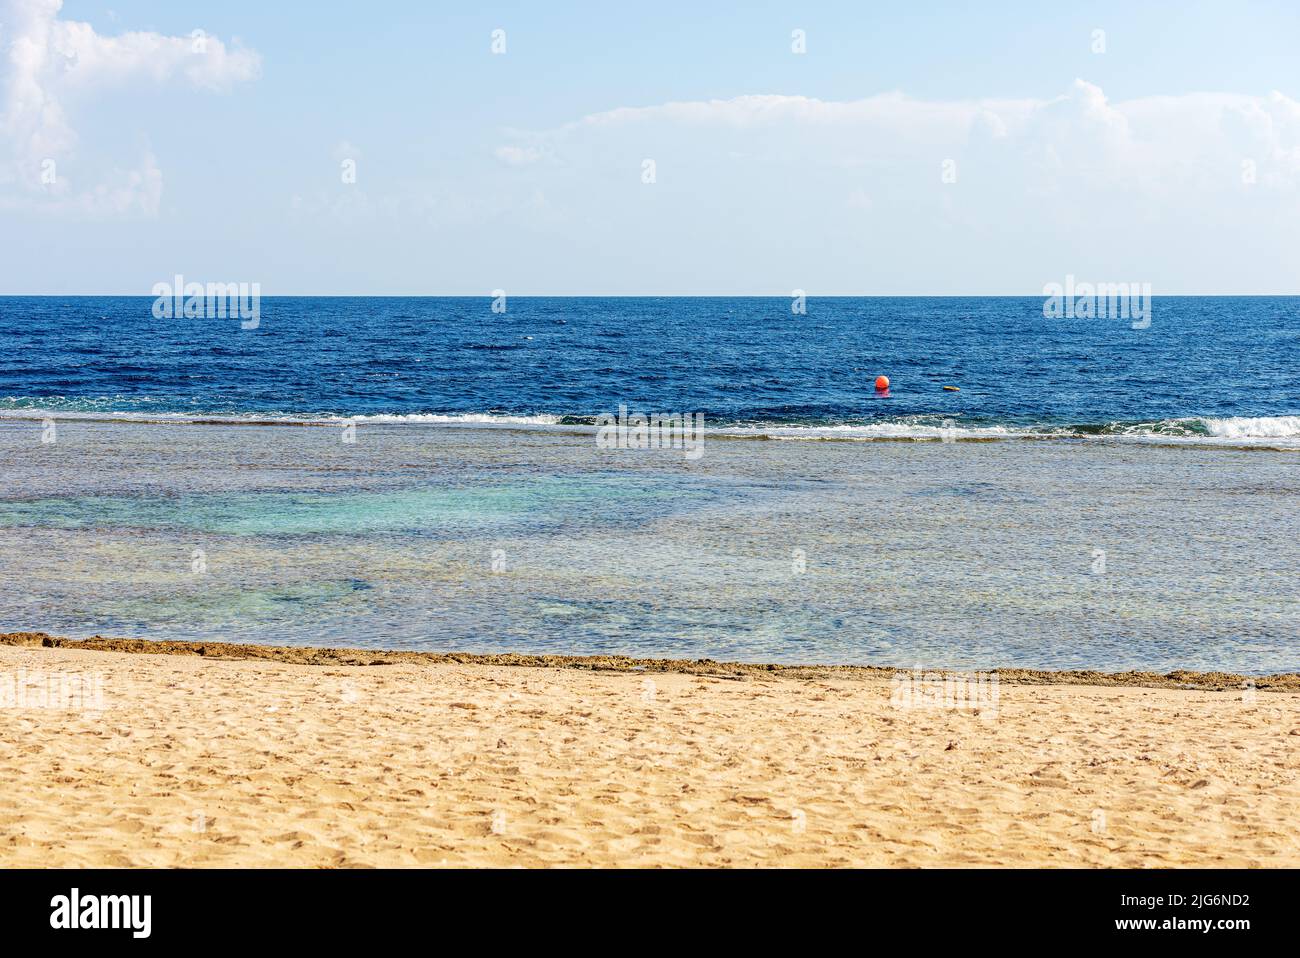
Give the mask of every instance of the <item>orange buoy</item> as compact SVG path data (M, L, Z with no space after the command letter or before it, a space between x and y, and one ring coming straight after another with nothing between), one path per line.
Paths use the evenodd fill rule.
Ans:
M875 385L876 390L881 391L887 391L890 386L890 381L887 376L881 375L876 378Z

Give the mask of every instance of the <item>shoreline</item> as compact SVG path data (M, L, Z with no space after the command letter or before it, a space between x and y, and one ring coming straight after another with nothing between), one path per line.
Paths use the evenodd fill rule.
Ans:
M314 666L462 665L565 669L638 674L669 673L746 680L761 676L800 679L880 680L919 672L930 675L970 674L978 670L823 664L785 665L773 663L720 662L710 659L665 659L610 655L575 655L375 650L347 647L284 646L237 643L172 641L94 636L82 640L52 635L43 632L21 631L0 634L0 647L41 648L195 657L215 661L265 661ZM1133 671L1108 673L1092 670L1048 670L997 668L977 672L997 677L999 682L1013 685L1117 687L1214 691L1240 690L1249 682L1256 691L1300 693L1300 673L1279 673L1260 676L1235 673L1176 670L1166 673Z

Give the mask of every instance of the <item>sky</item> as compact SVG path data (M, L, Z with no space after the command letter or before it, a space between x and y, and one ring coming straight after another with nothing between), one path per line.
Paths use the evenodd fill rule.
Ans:
M259 282L263 295L644 295L999 295L1039 295L1048 282L1149 282L1155 294L1300 294L1300 5L1282 2L846 3L336 3L0 0L0 294L141 294L178 274L193 282Z

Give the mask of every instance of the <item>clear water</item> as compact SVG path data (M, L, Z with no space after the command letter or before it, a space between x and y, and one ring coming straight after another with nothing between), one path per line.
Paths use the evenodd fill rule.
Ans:
M363 424L351 445L332 427L61 423L55 444L40 443L40 423L0 421L0 459L6 479L0 514L0 624L63 633L469 651L606 652L694 658L973 667L1224 669L1256 673L1300 669L1300 608L1294 586L1300 562L1300 476L1294 453L1090 440L888 443L715 440L694 463L666 450L598 450L589 434L545 430L455 429L409 424Z
M695 658L968 667L1221 669L1253 673L1300 670L1300 410L1295 299L1159 299L1148 331L1116 321L1046 321L1036 300L811 300L807 317L790 316L788 300L512 300L504 317L482 300L266 300L258 331L224 320L153 321L147 299L6 299L0 310L0 628L148 637L433 650L599 652ZM710 430L698 461L671 450L598 449L587 422L623 402L646 411L703 411ZM889 398L875 397L870 380L880 371L894 379ZM958 422L955 442L932 441L946 422ZM348 435L331 417L351 417L357 442Z

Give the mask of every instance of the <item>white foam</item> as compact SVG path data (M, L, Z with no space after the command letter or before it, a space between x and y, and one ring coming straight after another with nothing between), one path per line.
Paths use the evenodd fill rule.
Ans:
M870 439L929 440L949 438L962 439L988 438L993 439L1025 437L1036 434L1029 430L1016 431L1003 426L992 426L975 428L952 425L934 425L912 422L884 422L856 425L743 427L723 426L705 429L707 433L737 437L807 439Z
M874 441L976 441L1028 439L1074 439L1175 445L1194 444L1247 447L1269 447L1287 451L1300 448L1300 415L1266 417L1189 418L1144 422L1112 422L1099 432L1078 432L1066 426L1022 425L963 426L934 414L886 422L828 425L705 425L705 435L738 439ZM501 413L413 414L363 414L349 417L326 414L304 415L281 413L207 414L199 412L170 412L67 410L28 407L0 409L0 419L119 421L151 423L185 423L276 424L332 426L342 423L404 424L452 427L554 430L583 433L597 430L593 424L566 424L555 414L518 415Z
M1234 439L1300 439L1300 416L1280 416L1255 418L1239 417L1203 420L1210 436Z
M466 413L462 414L383 414L361 415L349 417L332 417L330 421L343 421L381 423L416 423L446 425L496 425L519 426L543 426L560 424L562 417L554 415L520 415L477 413Z
M109 421L114 420L147 423L192 423L197 421L234 424L257 423L279 423L295 425L330 425L347 422L366 423L399 423L480 426L545 426L558 425L562 417L550 415L524 416L500 414L383 414L348 416L322 414L313 416L278 413L246 413L242 414L165 412L68 410L26 407L0 410L0 418L38 420L49 418L59 420Z

